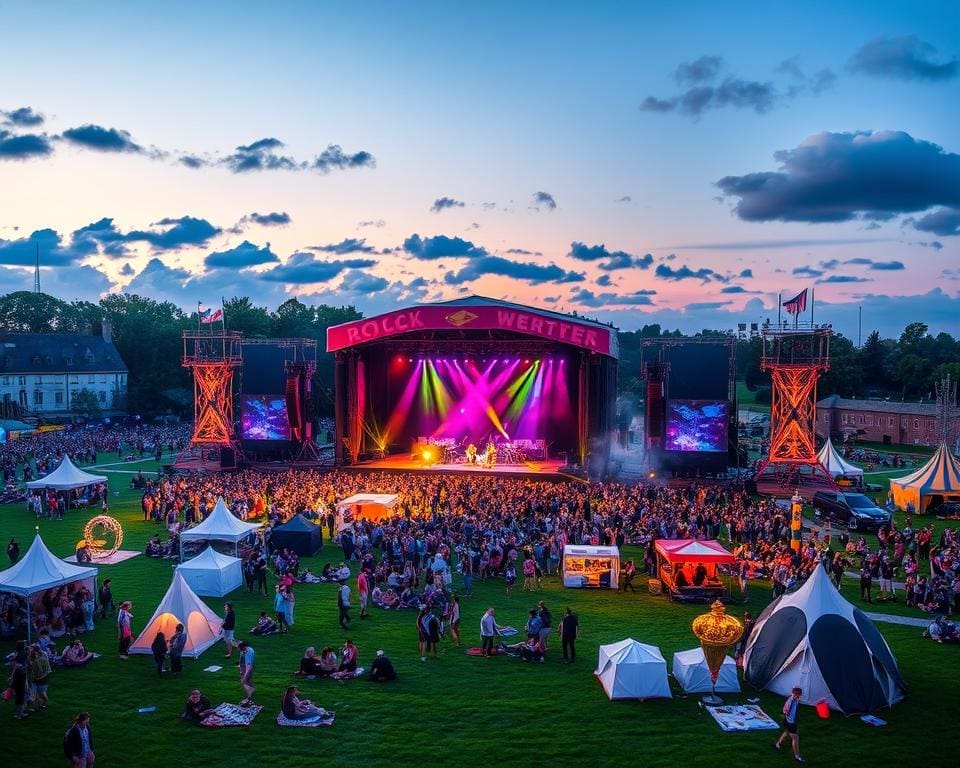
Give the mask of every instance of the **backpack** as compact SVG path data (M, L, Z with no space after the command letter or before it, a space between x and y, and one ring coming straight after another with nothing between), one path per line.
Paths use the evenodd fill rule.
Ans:
M73 755L71 751L70 744L70 739L73 729L72 725L65 733L63 737L63 748L64 756L72 759Z

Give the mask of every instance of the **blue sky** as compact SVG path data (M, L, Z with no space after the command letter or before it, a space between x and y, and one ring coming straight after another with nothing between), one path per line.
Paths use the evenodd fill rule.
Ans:
M198 3L0 3L4 53L0 68L0 276L11 291L33 285L29 262L40 243L45 289L69 300L125 289L189 305L242 294L271 306L293 294L310 301L355 304L366 313L473 292L597 316L628 330L652 321L687 330L729 327L775 315L778 294L816 288L818 318L855 337L857 308L863 305L865 326L892 336L915 318L960 335L960 11L955 3L687 3L458 3Z

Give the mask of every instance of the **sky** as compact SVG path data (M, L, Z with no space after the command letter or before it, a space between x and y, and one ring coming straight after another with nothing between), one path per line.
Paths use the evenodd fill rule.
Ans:
M355 306L369 316L405 305L477 294L594 317L630 331L652 322L680 330L727 329L776 317L778 302L810 289L816 322L829 323L854 341L875 329L892 338L912 321L960 336L960 7L955 2L569 3L562 2L402 3L0 2L0 288L31 291L35 253L40 252L42 289L61 299L92 299L123 290L174 302L188 311L242 295L271 310L293 295L307 302Z

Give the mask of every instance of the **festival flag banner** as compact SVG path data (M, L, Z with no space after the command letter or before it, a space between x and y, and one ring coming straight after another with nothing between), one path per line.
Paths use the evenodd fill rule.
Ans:
M789 315L796 316L805 311L807 304L807 293L808 289L805 289L791 299L783 302L783 306Z

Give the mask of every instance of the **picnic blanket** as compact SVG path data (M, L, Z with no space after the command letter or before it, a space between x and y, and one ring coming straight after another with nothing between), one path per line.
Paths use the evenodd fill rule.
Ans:
M310 718L297 720L288 719L282 712L277 715L277 725L281 727L296 727L309 728L325 726L332 726L335 718L335 713L330 711L322 710L322 714Z
M709 712L724 731L777 730L780 726L766 714L756 705L729 705L717 707L707 707Z
M356 678L362 676L365 671L363 667L359 667L353 671L334 672L330 676L331 679L340 680L346 680Z
M221 703L200 724L205 727L215 728L220 727L248 727L263 707L259 705L251 705L244 707L235 704Z
M466 649L465 654L472 656L478 656L478 657L483 655L483 649L480 647L474 647ZM494 651L495 654L507 654L506 650L499 648L495 648Z

